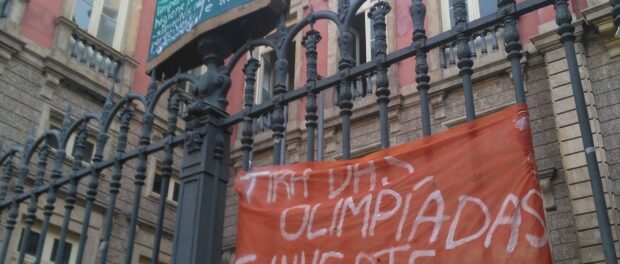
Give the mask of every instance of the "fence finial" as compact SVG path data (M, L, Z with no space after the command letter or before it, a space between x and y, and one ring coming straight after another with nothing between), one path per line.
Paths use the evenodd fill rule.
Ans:
M66 107L61 127L60 135L60 139L62 142L66 141L65 138L68 134L68 130L69 130L71 123L71 119L72 105L70 102ZM60 145L58 147L64 149L64 146Z
M515 96L517 103L522 103L526 101L523 80L523 75L521 69L521 65L520 61L523 56L521 52L522 48L520 41L520 37L517 25L517 21L514 15L516 8L516 0L500 0L497 5L498 7L499 13L503 15L504 29L503 33L505 44L505 50L507 54L507 59L511 62L512 73L515 89Z
M100 123L101 125L105 125L104 123L109 117L114 106L113 96L115 92L115 83L113 83L106 97L102 112L100 116Z
M116 84L117 83L113 83L106 97L106 101L105 104L113 104L113 97L115 92L116 86L115 88Z
M28 137L26 145L31 145L33 144L28 144L28 141L33 141L30 143L34 143L35 138L36 130L35 126L31 126L28 133Z
M467 20L467 5L465 1L466 0L454 0L453 6L456 30L459 32L464 32L467 28L468 27Z
M341 21L345 21L345 19L349 11L350 3L350 1L348 0L342 0L338 1L338 15Z
M154 97L155 93L157 89L157 79L156 70L154 69L151 71L150 82L147 89L146 99L145 102L146 106L150 105Z
M24 181L27 176L28 172L30 155L35 142L35 128L33 125L29 130L27 139L21 153L21 159L22 159L19 173L18 180L15 186L15 193L20 194L24 192Z
M415 45L425 44L418 41L426 39L424 23L425 18L426 14L426 8L424 4L421 0L414 0L411 6L410 12L412 17L413 25L414 29L413 30L413 40Z

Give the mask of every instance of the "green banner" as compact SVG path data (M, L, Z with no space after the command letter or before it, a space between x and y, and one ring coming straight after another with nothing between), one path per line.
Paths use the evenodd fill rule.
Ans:
M157 4L155 14L148 57L149 61L156 57L187 33L199 24L225 13L230 10L250 2L252 0L157 0Z

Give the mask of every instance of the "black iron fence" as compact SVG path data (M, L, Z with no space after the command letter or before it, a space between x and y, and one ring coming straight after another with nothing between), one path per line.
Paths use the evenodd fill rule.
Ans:
M151 263L158 263L167 194L173 169L175 147L183 146L183 157L178 165L182 168L173 246L173 263L220 263L226 185L229 179L230 133L233 125L241 124L242 167L250 170L256 122L262 116L270 115L268 125L273 137L273 164L284 163L285 107L292 101L306 97L307 160L315 160L315 141L321 132L318 122L321 101L317 99L320 92L330 88L336 88L341 120L343 160L351 157L350 133L353 99L373 92L379 108L380 140L382 148L389 147L388 106L390 96L388 68L399 61L415 58L416 81L420 99L423 136L432 135L428 95L430 79L427 55L431 49L441 49L442 68L455 63L462 79L467 121L475 120L472 77L475 54L482 55L500 47L496 40L500 32L512 71L516 102L526 102L520 62L522 49L516 23L520 16L549 5L555 6L558 31L565 49L591 181L599 226L607 263L617 263L595 151L590 151L594 146L575 54L572 20L566 0L528 0L518 4L513 0L498 0L498 12L468 23L465 0L454 0L455 28L427 39L424 24L427 9L421 0L413 0L410 8L414 28L411 45L387 54L386 17L391 8L387 2L379 1L369 11L373 29L373 60L355 66L350 26L352 18L364 1L341 0L337 12L323 11L313 12L290 28L284 27L285 13L274 37L249 41L224 64L224 58L231 54L226 39L206 35L200 42L198 50L209 70L198 78L185 74L179 74L157 84L155 71L146 96L130 93L115 103L111 91L101 113L89 113L71 122L69 109L60 129L47 130L38 139L31 135L23 146L11 148L0 156L0 164L5 168L0 183L0 210L5 222L0 262L8 261L9 245L19 243L17 262L24 263L27 248L34 247L35 263L40 262L52 214L58 210L63 211L59 242L55 247L55 262L60 263L65 257L68 227L79 196L84 210L75 261L82 264L94 203L104 199L105 212L97 256L99 263L107 263L113 219L123 178L131 178L134 186L123 186L132 189L131 211L129 216L124 263L131 263L147 168L147 158L158 152L162 155L160 193L156 214ZM338 44L340 57L337 74L322 78L317 73L317 45L322 39L320 32L310 29L303 36L307 67L306 85L292 90L287 87L288 43L306 27L311 27L318 20L328 20L339 28ZM243 111L232 115L226 114L226 96L231 85L230 72L249 51L258 46L268 46L276 52L275 77L272 96L259 105L255 105L256 72L261 65L257 59L251 58L244 64L245 84ZM164 134L158 142L152 142L156 104L167 96L167 116ZM131 120L136 118L136 108L143 109L138 145L130 150L127 144ZM92 162L83 166L84 151L89 132L88 123L95 123L98 129ZM76 135L70 170L63 170L67 154L67 143L72 135ZM192 99L186 103L182 100L181 91L173 88L182 83L191 83ZM114 122L118 123L117 146L108 146L110 135L108 131ZM371 75L373 91L361 89L354 83ZM613 12L616 25L620 25L620 4L615 0ZM41 222L37 242L31 239L34 221ZM126 174L124 168L130 161L136 164L132 174ZM23 232L20 236L14 232L18 221L23 221ZM101 182L106 182L108 195L101 199ZM181 116L185 120L184 131L177 133ZM43 220L35 219L43 201ZM111 171L105 181L101 180L103 170ZM104 155L106 147L113 150L109 158ZM60 209L59 198L64 199L64 210ZM25 214L20 214L20 207L27 206ZM51 142L57 142L55 149L51 150Z

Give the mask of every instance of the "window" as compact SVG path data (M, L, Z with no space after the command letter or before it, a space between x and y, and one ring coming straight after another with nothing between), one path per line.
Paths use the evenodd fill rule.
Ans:
M28 241L27 245L25 249L25 254L30 256L35 257L39 239L40 238L40 234L39 233L32 230L31 230L30 234L28 238ZM24 235L25 229L22 229L22 230L18 244L18 249L21 253L21 251Z
M207 72L207 67L206 65L202 65L186 72L189 74L197 78L200 78L203 74ZM192 85L188 82L186 82L183 87L183 90L188 93L191 94L191 87Z
M477 19L491 14L497 11L497 0L466 0L467 8L467 13L468 21L472 21ZM442 22L444 30L450 30L455 24L454 11L453 6L454 0L441 0L442 16Z
M168 201L178 202L178 198L180 190L179 171L173 167L170 177L169 185L167 195L166 197ZM162 175L161 166L157 160L152 176L151 193L159 197L161 194Z
M366 4L361 7L360 12L353 17L351 26L352 26L351 30L355 40L355 46L353 50L353 57L357 65L365 63L371 60L373 56L371 47L374 43L374 39L372 37L375 29L372 26L372 21L368 18L368 14L370 5ZM371 86L372 84L371 79L365 76L358 79L352 84L352 90L353 98L359 97L363 97L371 93Z
M61 263L64 264L68 264L71 256L71 253L73 246L70 242L65 242L64 252L62 258ZM52 249L49 260L53 262L56 258L56 253L58 249L60 243L60 239L54 239Z
M259 104L269 99L273 91L273 88L275 84L275 66L277 58L275 52L270 48L261 47L259 50L259 60L260 66L257 72L257 89L255 89L255 103ZM294 89L294 77L296 60L295 59L295 43L294 41L289 44L287 57L288 63L288 71L286 76L288 89L290 90Z
M56 252L60 243L58 234L50 232L46 236L43 247L42 258L44 263L67 264L75 262L76 253L74 249L75 241L68 239L65 243L63 258L61 262L59 263L54 262L56 257ZM27 262L33 262L35 257L38 244L40 237L39 229L32 228L30 233L25 251ZM20 252L22 245L25 229L22 229L18 243L17 252Z
M275 85L275 66L277 58L275 52L270 48L260 47L258 53L258 58L260 66L257 72L257 76L255 92L255 104L260 104L270 99ZM296 51L296 46L294 41L290 43L287 56L288 64L288 70L286 78L287 87L290 91L295 88L294 78L296 61L295 57ZM255 131L259 132L263 131L271 127L271 121L270 112L257 119Z
M129 4L129 0L76 0L72 18L73 22L80 28L90 33L109 45L117 49L120 47Z
M372 21L368 18L368 14L369 10L366 6L371 7L367 4L364 4L358 13L353 17L351 25L351 32L355 39L355 46L353 50L353 56L357 64L367 63L372 57L372 51L370 48L373 41L372 36L374 30L372 26Z
M82 161L87 163L91 162L94 152L96 139L93 131L89 131L89 135L85 141L83 157ZM60 130L62 126L63 120L60 114L56 112L50 111L48 123L48 128L53 129ZM73 133L69 139L66 147L67 153L74 157L75 149L75 142L77 135L76 133ZM57 149L59 142L52 141L54 142L48 142L53 149Z
M262 48L259 57L260 67L257 74L257 89L255 89L255 103L259 104L269 99L272 93L275 82L275 64L277 59L276 56L275 51L271 50L272 49Z
M272 48L261 46L252 51L248 58L252 57L257 59L260 65L256 73L256 83L254 91L254 104L260 104L270 99L273 93L273 89L275 85L276 77L275 71L277 58L276 53ZM286 55L288 66L286 78L285 82L289 91L295 89L296 44L296 40L292 40L288 45L288 51ZM254 123L254 132L259 133L271 128L271 113L269 112L258 118ZM290 29L298 20L299 12L293 12L289 14L284 25ZM284 107L284 127L287 123L287 104ZM275 30L270 33L269 38L277 38Z
M364 3L353 18L351 22L351 30L355 43L352 56L356 65L362 64L371 61L374 56L372 48L374 45L374 29L372 25L372 20L368 17L371 7L379 0L369 0ZM352 83L351 92L352 92L353 100L360 97L364 97L372 93L372 88L374 77L372 73L369 73L368 75L360 77ZM334 88L334 103L338 104L339 91Z

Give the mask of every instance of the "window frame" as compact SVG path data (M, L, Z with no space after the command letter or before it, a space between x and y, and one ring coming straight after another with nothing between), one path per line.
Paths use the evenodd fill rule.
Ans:
M92 14L88 23L88 28L84 30L91 35L107 45L109 45L115 49L120 50L122 46L125 33L126 25L128 20L129 8L130 0L118 0L119 4L118 13L116 21L116 27L114 33L112 44L110 44L101 39L98 38L97 35L99 29L99 25L101 18L104 14L103 13L103 8L105 0L93 0L91 15ZM78 1L84 1L82 0L74 0L73 5L71 8L70 18L73 18Z
M258 47L257 55L259 62L259 67L257 71L254 97L254 104L262 104L263 100L262 92L263 88L262 84L265 73L265 56L273 54L275 58L275 51L271 47L262 46ZM267 90L268 93L271 94L273 93L273 87L275 84L275 61L273 61L271 67L269 74L271 79L270 80L270 85Z
M372 48L373 42L373 35L372 37L373 29L372 20L368 17L370 10L376 3L381 0L369 0L364 2L360 8L356 12L355 16L359 15L363 13L364 20L365 40L365 46L366 48L365 53L366 57L366 61L360 61L359 54L360 41L359 36L352 32L355 38L355 45L357 50L356 54L359 58L356 58L356 63L361 64L371 61L373 58ZM389 38L387 38L385 42L389 42Z
M147 170L148 186L148 195L154 198L159 199L161 194L156 192L153 189L155 182L155 177L161 174L161 161L157 159L151 159ZM177 205L178 201L174 200L174 188L176 183L179 187L179 192L177 195L177 200L180 198L180 170L173 166L172 171L170 177L170 183L168 187L168 191L166 197L167 202L173 205Z
M258 58L259 62L259 66L256 73L256 78L254 98L254 104L260 104L263 99L260 93L262 87L262 83L264 72L264 61L263 56L271 52L274 52L274 59L270 75L272 76L271 85L268 90L269 94L273 94L273 90L275 83L275 65L277 58L277 56L272 48L267 46L260 46L248 53L247 59L254 58ZM289 60L289 68L294 65L299 61L298 54L298 46L301 42L293 38L291 47L289 47L289 52L293 51L293 61ZM284 24L286 28L290 29L295 23L299 21L299 17L300 15L298 11L292 11L288 16ZM290 86L290 84L295 85L296 76L297 72L293 69L292 74L288 71L286 83ZM274 30L266 36L273 38L277 32ZM288 87L289 90L296 88L294 87ZM290 54L286 54L287 57Z
M440 7L441 11L441 15L442 27L443 31L448 31L452 29L452 17L450 13L451 6L450 5L450 0L441 0L441 5ZM480 18L481 17L480 8L480 0L466 0L467 11L468 15L468 22L470 22Z
M41 259L41 263L54 263L54 261L50 259L53 253L53 246L56 239L60 243L60 235L55 228L48 228L48 229L43 246L43 250ZM67 236L64 242L71 245L69 257L69 263L75 263L77 256L77 247L79 242L71 237ZM21 245L23 234L25 231L25 226L22 225L18 230L21 230L18 242L14 251L17 257L20 253ZM33 232L37 232L40 236L41 231L39 225L31 226L31 237ZM27 263L29 261L34 262L35 256L29 254L25 254L25 259Z
M259 66L256 72L256 79L254 93L254 104L257 105L262 103L264 99L262 95L262 85L265 68L264 55L271 53L273 54L274 58L273 64L269 74L271 77L270 85L267 91L271 98L275 84L276 77L275 74L275 65L277 60L277 56L273 48L266 46L258 46L258 47L247 53L247 60L253 58L257 58L259 62ZM299 45L301 45L300 36L296 36L290 44L287 56L291 56L292 52L292 62L289 57L286 79L287 89L291 90L295 88L298 73L296 70L296 63L300 60ZM268 131L271 127L271 114L269 112L255 119L253 130L256 134ZM299 21L300 13L299 11L292 11L288 16L284 24L287 29L290 29L295 23ZM285 127L288 122L288 106L284 106L285 123ZM274 38L277 29L273 29L267 36L267 38Z
M361 31L362 30L351 27L351 33L352 33L355 46L355 54L354 58L356 65L358 65L372 61L374 58L373 48L374 42L373 34L374 28L373 29L372 19L369 18L369 14L372 7L381 0L368 0L362 4L355 14L354 18L361 15L363 20L364 25L363 25L365 49L363 53L366 59L362 61L360 54L361 54ZM352 90L353 100L365 97L373 93L373 90L376 89L375 74L373 74L361 78L352 83ZM337 106L339 95L337 89L334 89L334 94L333 96L334 102ZM389 47L390 39L388 36L386 39L387 48L386 52L389 52L390 48ZM390 33L386 31L386 35Z

